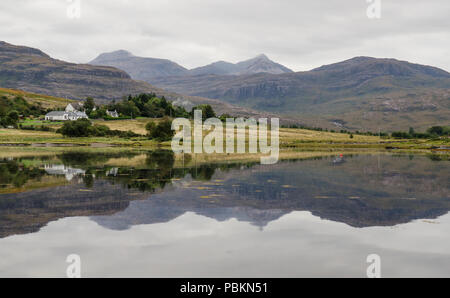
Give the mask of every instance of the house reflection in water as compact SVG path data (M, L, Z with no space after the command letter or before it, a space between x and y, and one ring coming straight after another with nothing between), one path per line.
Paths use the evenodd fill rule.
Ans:
M76 168L72 168L61 164L56 165L52 164L48 165L44 166L46 172L51 175L65 175L65 177L67 181L71 181L75 176L83 175L85 174L85 170L80 169Z

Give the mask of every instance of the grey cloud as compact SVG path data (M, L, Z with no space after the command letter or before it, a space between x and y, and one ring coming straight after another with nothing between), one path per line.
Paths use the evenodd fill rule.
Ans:
M2 0L0 4L0 39L13 43L37 47L54 57L74 62L88 62L102 52L120 49L126 49L137 55L170 59L187 67L194 67L220 60L235 62L263 53L294 70L305 70L360 55L395 58L440 67L450 71L450 21L447 14L450 9L450 3L446 0L425 1L415 0L382 0L382 19L370 20L366 17L367 0L349 0L345 1L329 0L308 1L290 0L154 0L150 1L138 0L131 1L123 0L81 0L82 14L80 19L69 19L66 15L66 9L70 2L63 0Z

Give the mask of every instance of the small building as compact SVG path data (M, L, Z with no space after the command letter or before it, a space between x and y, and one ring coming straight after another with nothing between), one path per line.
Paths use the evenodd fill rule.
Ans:
M88 118L87 114L83 111L84 112L76 111L74 112L76 119L74 120L82 119L80 118L88 119Z
M112 111L108 111L107 109L106 113L107 115L114 118L118 118L119 116L118 112L116 110Z
M48 113L45 115L45 120L52 121L76 121L76 120L84 118L84 119L88 119L88 117L85 112L77 112L79 111L73 112L57 111L53 111Z
M84 103L80 102L78 103L70 103L66 106L65 111L68 112L84 111Z
M80 102L81 103L70 103L66 106L65 111L54 111L50 112L45 115L45 120L54 121L76 121L76 120L84 118L84 119L88 119L88 117L84 109L84 104Z
M70 120L69 117L69 113L64 111L54 111L47 113L45 116L45 120L52 121L65 121Z

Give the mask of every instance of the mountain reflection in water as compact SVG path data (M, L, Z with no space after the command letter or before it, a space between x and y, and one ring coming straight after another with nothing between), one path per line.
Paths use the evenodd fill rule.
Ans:
M129 151L110 153L67 152L53 156L0 159L0 237L36 232L52 221L67 217L88 216L102 226L117 230L124 230L138 224L166 223L190 211L222 222L231 218L251 223L262 228L272 221L294 211L308 211L321 218L344 223L353 227L390 226L423 218L435 218L448 212L450 208L449 173L448 161L438 156L413 156L365 155L345 156L337 163L335 157L282 161L275 165L265 166L253 163L194 164L191 156L185 156L186 167L176 160L172 152L159 150L150 152L139 152Z

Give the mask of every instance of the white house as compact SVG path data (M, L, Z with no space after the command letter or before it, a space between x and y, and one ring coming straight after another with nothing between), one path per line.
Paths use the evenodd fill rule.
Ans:
M66 107L65 111L54 111L50 112L45 115L45 120L54 121L74 121L83 118L88 119L88 118L87 114L83 111L77 110L77 108L82 108L83 104L68 104Z
M80 102L78 103L70 103L66 106L65 111L68 112L84 111L84 103Z
M118 118L119 116L118 112L116 110L112 111L107 110L106 113L107 115L114 118Z
M45 120L54 121L65 121L70 120L69 117L69 113L64 111L54 111L47 113L45 116Z

